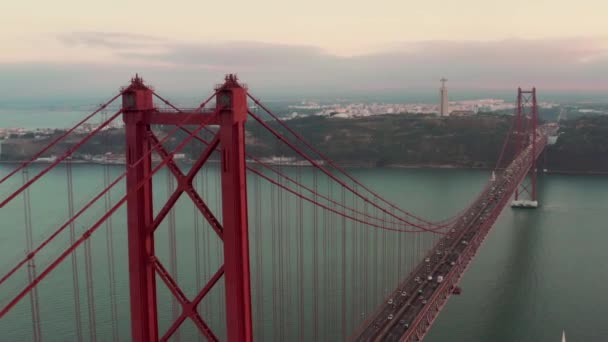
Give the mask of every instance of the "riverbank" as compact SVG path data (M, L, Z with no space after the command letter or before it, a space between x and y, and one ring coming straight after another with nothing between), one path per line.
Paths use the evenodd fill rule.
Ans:
M343 164L336 164L340 167L347 168L382 169L424 169L437 170L442 169L465 170L484 170L491 171L494 169L488 167L466 166L450 164L392 164L380 166L369 163L347 163ZM539 173L561 175L584 176L608 176L608 171L599 171L553 170L545 169ZM84 160L72 160L68 163L82 165L100 165L125 166L125 162L100 162ZM266 162L267 165L287 167L310 167L313 165L307 164L297 164L299 165L290 164L272 163ZM20 165L29 161L24 160L12 160L8 161L0 161L0 165ZM41 161L34 161L29 164L44 165L52 164L51 162ZM192 165L195 161L185 160L179 160L178 164ZM209 160L210 163L219 163L219 160ZM251 164L257 163L249 160L247 162ZM59 164L66 164L69 162L63 161ZM158 161L152 163L157 165Z

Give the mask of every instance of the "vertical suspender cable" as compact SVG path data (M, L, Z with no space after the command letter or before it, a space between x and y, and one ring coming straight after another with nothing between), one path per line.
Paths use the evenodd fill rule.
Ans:
M284 341L285 320L284 309L284 294L285 290L284 277L284 268L285 262L284 255L284 239L283 234L285 225L283 213L283 202L282 189L276 186L277 194L276 198L277 202L277 225L275 226L277 230L277 240L278 244L277 249L277 253L278 269L278 310L279 340ZM279 161L279 170L282 170L281 165L281 161ZM281 178L277 176L277 181L281 183Z
M331 281L333 268L333 260L331 250L331 235L333 228L331 225L331 214L326 208L323 211L323 288L323 302L324 306L323 313L323 337L327 339L330 335L330 333L335 325L335 321L333 315L333 301L334 299ZM332 196L330 189L331 181L329 178L325 177L325 183L326 193L328 197ZM333 324L329 324L330 320Z
M396 246L397 250L397 275L396 286L398 286L402 279L403 265L403 260L402 262L403 254L403 250L405 247L403 243L404 237L405 234L398 234L398 241Z
M275 187L271 187L270 192L271 214L270 218L271 222L271 226L272 260L272 291L273 295L272 298L273 318L272 322L273 330L273 340L276 341L279 335L278 331L279 327L278 307L278 285L279 287L277 276L277 266L275 263L278 259L276 248L277 250L277 238L276 219L277 207L275 197Z
M169 271L172 277L177 281L178 277L176 242L176 224L175 207L173 207L168 214L169 262ZM167 196L171 195L175 189L173 174L167 170L166 174L167 176ZM172 320L176 321L180 313L180 308L176 297L172 296ZM180 338L180 333L179 329L173 334L174 341L179 342Z
M340 324L341 317L339 312L340 308L339 283L341 269L338 239L340 230L337 213L329 213L331 221L330 222L330 232L331 236L329 250L332 255L332 265L333 267L330 272L331 280L331 292L334 299L332 302L334 304L331 306L332 312L331 320L336 322L334 328L336 332L336 336L340 336L341 329ZM334 197L333 182L330 185L330 189ZM336 210L336 205L334 204L331 206ZM336 198L337 194L335 194Z
M26 237L26 245L27 253L30 253L33 249L33 236L31 216L31 207L29 187L24 190L23 196L24 202L24 214ZM40 312L39 308L37 287L34 287L30 293L30 299L33 330L33 338L36 342L41 341ZM36 277L35 261L32 257L28 262L28 280L31 284ZM28 168L24 167L22 170L23 183L26 184L29 180Z
M116 297L117 291L116 291L115 268L115 262L113 240L113 229L112 218L110 215L106 220L106 246L108 258L108 267L111 311L111 321L113 341L119 341L120 339L118 331L118 315ZM108 186L110 182L110 165L104 165L104 186ZM105 206L106 213L111 208L111 192L109 191L105 196Z
M261 208L262 204L262 199L260 193L260 177L253 175L254 196L255 233L256 268L255 276L256 290L257 304L256 308L257 322L256 330L260 341L264 341L264 326L265 324L264 309L265 300L264 302L263 279L264 272L263 257L263 237L262 210Z
M97 336L96 329L96 312L94 294L93 267L92 255L91 246L91 238L86 239L84 244L85 260L85 267L86 285L87 299L89 319L89 340L93 342L96 341Z
M360 275L361 273L360 269L363 261L363 256L360 247L362 236L358 222L350 221L351 227L354 232L352 257L354 265L352 270L353 276L353 281L355 284L352 300L355 306L353 308L353 327L357 326L360 319L362 319L361 314L362 313L361 308L362 308L360 295L362 288L362 283ZM359 202L353 194L351 194L351 199L354 207L358 212L360 209Z
M390 266L392 261L390 258L389 252L387 248L387 237L388 233L386 230L382 230L382 247L383 253L381 263L384 265L383 270L384 274L382 278L383 280L383 288L386 289L382 291L383 296L387 294L386 290L389 283L390 271ZM383 215L385 222L387 217L385 212Z
M350 222L353 234L351 251L349 260L351 260L351 281L350 281L352 288L350 301L352 302L352 321L355 327L358 323L360 312L360 299L359 295L361 292L361 282L358 276L358 271L361 266L362 260L358 250L358 242L359 228L357 223L351 221ZM354 209L358 211L358 202L351 192L352 206Z
M87 300L89 327L89 340L92 342L96 341L97 336L96 327L96 312L94 290L93 265L92 254L91 239L89 238L84 241L85 267L86 290Z
M305 340L304 331L304 285L303 287L304 279L304 252L303 254L304 246L304 226L303 222L304 218L303 211L303 205L302 198L298 197L296 200L297 206L297 239L298 261L298 292L299 300L298 304L299 310L299 330L298 328L299 339L301 342ZM301 172L302 174L301 166L298 165L296 170L297 174L296 176L298 183L302 182ZM299 195L303 192L300 186L298 190Z
M105 220L107 261L108 271L109 290L111 319L112 337L114 342L119 342L120 338L118 330L118 312L116 298L115 264L113 240L113 226L112 217L111 215ZM103 167L104 179L104 188L107 188L111 184L110 173L110 165L106 163ZM108 212L111 207L111 189L104 196L104 201L105 211ZM103 134L104 145L109 146L108 134L106 130ZM107 121L107 113L104 109L102 112L102 122Z
M328 220L328 211L323 209L323 285L323 302L324 306L323 311L323 335L326 339L330 326L328 323L330 315L331 306L330 303L331 297L331 293L329 283L329 270L331 263L330 257L328 254L328 231L330 230ZM326 190L330 181L326 177Z
M374 237L373 246L373 267L374 271L373 282L373 289L372 293L374 302L378 301L381 285L380 287L379 267L380 264L378 259L379 259L378 253L379 237L378 235L379 233L378 229L374 229L374 234L373 232ZM377 216L378 214L378 210L376 206L376 198L373 199L374 205L374 215Z
M96 328L96 313L94 293L93 265L92 257L91 244L91 238L86 239L84 244L85 264L86 291L87 299L88 316L89 324L89 340L95 342L97 337Z
M201 291L202 287L202 274L201 263L200 240L200 223L199 225L200 212L195 204L193 206L193 222L194 236L195 268L196 276L195 274L196 291ZM197 185L199 184L199 175L198 173L194 176L192 186L195 191L200 194L198 191ZM204 341L204 336L199 331L197 334L197 338L199 342ZM194 308L199 312L198 308Z
M318 235L318 206L313 205L313 250L312 254L313 272L312 298L313 312L313 341L319 341L318 331L319 329L318 287L319 283L318 274L318 242L319 244ZM316 167L313 170L313 187L315 191L313 197L315 202L317 201L318 183Z
M284 207L285 233L284 235L285 239L284 247L285 255L285 259L287 262L287 266L284 270L285 276L285 282L283 291L285 292L285 310L284 314L287 326L286 333L282 340L288 339L292 341L291 334L293 331L294 316L292 301L293 290L297 288L291 283L291 273L294 268L293 266L291 249L292 249L291 233L293 220L293 210L290 204L292 197L286 192L284 198L285 203Z
M347 311L346 298L347 298L346 293L347 292L346 285L346 272L347 268L346 259L346 220L343 215L342 219L341 254L342 263L341 270L341 285L340 287L342 292L341 301L342 306L341 311L341 326L342 330L341 339L345 340L347 335L346 318ZM341 189L342 204L346 202L345 189L343 186ZM345 210L342 211L345 212Z
M253 329L256 335L255 340L265 341L264 332L266 318L264 314L264 307L265 305L263 283L264 273L264 259L263 255L264 247L264 240L262 210L262 201L266 200L263 196L264 192L261 186L261 181L260 177L250 172L247 179L253 179L253 194L254 222L253 233L254 231L255 257L255 294L257 303L255 307L256 324ZM258 125L254 125L253 127L255 136L260 135L260 130ZM258 168L259 163L256 159L253 168ZM257 109L253 110L257 113Z
M329 213L330 217L330 232L331 236L330 241L329 250L332 255L332 265L333 267L330 272L331 280L331 292L334 299L332 302L334 304L331 306L332 312L331 320L336 322L335 329L338 334L340 333L340 316L339 312L340 304L339 306L340 297L338 293L339 289L338 285L339 273L341 271L340 266L338 238L340 229L338 223L338 218L336 213ZM330 185L330 191L334 197L333 181ZM333 204L332 207L335 209L337 205Z
M226 317L225 312L226 308L224 303L225 293L225 285L219 288L218 294L216 297L217 303L215 307L218 308L222 308L224 311L219 312L217 318L220 322L219 327L220 325L222 331L226 331L226 325L227 323L225 317ZM219 168L215 174L215 195L217 206L216 215L223 220L222 202L221 183L221 172ZM216 259L219 263L223 264L223 249L222 245L216 244Z
M74 251L71 256L72 276L73 283L74 301L76 332L77 341L83 341L82 318L80 298L79 277L77 255L76 251ZM66 166L67 196L68 196L68 212L70 220L74 215L74 200L73 187L72 166L69 160ZM70 238L70 244L73 244L76 239L75 227L75 223L71 222L69 226Z
M368 314L369 310L368 311L369 298L368 294L370 290L368 268L369 264L371 260L369 251L371 250L370 243L369 231L362 222L361 225L364 237L362 241L363 262L363 282L364 286L363 293L363 300L365 317ZM364 213L366 217L368 214L368 206L367 201L363 203L364 209Z
M210 277L211 259L211 247L210 238L211 234L209 224L205 224L202 232L203 238L205 245L205 258L204 256L205 261L203 264L203 274L206 280ZM210 199L209 186L209 177L210 177L208 168L203 167L203 177L202 181L203 185L203 198ZM213 317L210 302L213 298L212 296L205 304L204 302L203 313L204 317L208 319L211 323L213 321ZM207 222L203 220L203 223Z

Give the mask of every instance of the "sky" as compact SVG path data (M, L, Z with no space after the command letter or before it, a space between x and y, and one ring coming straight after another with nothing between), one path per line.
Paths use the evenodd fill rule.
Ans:
M460 91L502 91L534 86L547 92L608 94L608 25L605 18L608 8L606 0L492 0L433 0L421 1L399 0L360 1L326 0L287 1L283 0L225 1L176 0L172 1L107 0L103 1L64 0L42 1L23 0L3 2L0 24L0 94L15 98L68 95L81 96L108 93L125 84L136 71L161 92L189 95L208 92L228 72L237 73L250 87L264 94L283 94L298 95L436 91L441 77L446 77L452 93Z

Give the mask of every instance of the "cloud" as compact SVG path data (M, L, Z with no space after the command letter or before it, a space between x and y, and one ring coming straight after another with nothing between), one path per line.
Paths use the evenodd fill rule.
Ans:
M441 77L446 77L453 94L466 90L512 90L520 86L525 87L536 86L545 91L608 91L605 77L608 73L608 37L592 37L530 40L516 39L489 41L427 41L394 43L390 48L374 53L344 57L333 55L316 46L243 41L213 42L185 42L157 37L124 33L84 32L72 32L57 37L64 48L79 47L112 54L116 60L103 64L25 64L0 66L4 81L0 81L0 89L15 94L14 84L35 74L48 79L44 84L60 84L76 91L89 87L108 89L122 85L136 72L143 73L145 78L160 89L168 89L175 92L206 90L226 73L236 72L252 88L266 93L317 94L380 93L384 91L396 93L425 92L435 94ZM31 89L31 84L23 84L22 89Z
M184 42L151 36L126 33L106 32L74 32L60 35L59 40L67 46L84 45L90 47L108 49L121 58L162 62L177 65L202 66L212 67L279 68L300 67L304 68L329 67L347 67L359 69L414 69L437 68L448 69L452 66L471 68L508 68L526 70L551 67L577 67L589 64L605 64L608 60L608 37L588 37L553 39L515 39L488 41L425 41L396 43L389 49L375 53L347 57L332 55L315 46L271 43L247 41L209 42Z
M276 44L244 41L240 42L235 41L231 42L194 44L174 44L168 47L166 52L162 53L140 54L120 54L125 57L150 58L182 65L236 66L249 68L254 67L285 67L308 63L312 64L323 63L330 63L338 58L325 53L319 48L311 46Z
M57 36L58 40L67 46L71 47L76 46L97 47L113 49L119 49L149 47L167 42L165 39L153 36L118 32L77 31L79 32L73 32L61 34Z
M281 73L308 78L317 77L322 83L331 78L333 83L340 80L389 84L394 81L403 82L404 78L415 82L430 81L434 83L442 76L472 84L488 82L488 86L520 80L527 82L571 82L599 81L599 73L608 69L608 37L588 38L533 40L514 39L494 41L436 41L406 42L394 45L392 49L371 54L346 57L332 55L315 46L261 43L257 42L188 43L169 43L164 45L165 50L160 52L141 52L115 51L123 58L167 63L174 66L207 68L214 70L230 69L255 73Z

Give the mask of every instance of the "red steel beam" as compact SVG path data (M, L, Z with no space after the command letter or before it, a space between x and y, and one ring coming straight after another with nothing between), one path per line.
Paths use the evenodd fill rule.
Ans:
M119 200L98 220L54 260L31 282L14 297L10 302L0 309L0 319L5 315L25 296L36 286L66 258L72 253L98 229L106 220L110 216L125 203L130 195L144 186L160 168L167 164L168 160L164 159L152 169L150 174L145 178L140 180L138 184ZM29 254L1 280L4 281L22 265L30 259L36 256L38 252L81 214L85 211L107 192L113 186L126 176L127 172L125 172L111 183L108 187L101 192L90 201L61 227ZM197 128L176 147L171 153L172 155L181 151L184 147L204 126ZM149 152L134 163L136 165L142 162L151 153ZM171 132L163 141L169 138L175 132Z
M219 124L218 138L213 141L191 169L187 176L183 174L161 145L156 143L156 150L167 162L168 168L176 176L179 186L155 219L151 210L151 184L148 191L141 190L149 199L140 197L128 203L129 227L129 247L131 287L132 333L134 342L158 340L158 328L154 276L155 270L182 304L183 312L161 339L166 340L176 331L187 315L208 338L215 341L215 336L197 312L194 303L187 300L178 285L156 260L153 248L154 229L161 221L164 213L168 212L183 192L187 193L224 242L224 271L226 292L226 316L228 341L252 341L252 333L247 205L244 126L247 116L247 90L239 84L235 76L228 75L225 84L216 89L217 99L216 117L203 114L198 110L186 112L180 110L176 113L162 112L155 109L152 102L153 93L137 76L132 83L123 93L123 109L135 123L131 129L127 129L128 155L133 154L133 145L141 146L142 139L138 134L141 129L149 148L150 141L158 142L149 129L150 124L178 125L197 124L201 128L209 124ZM192 179L218 145L218 139L221 156L221 179L223 221L221 225L192 186ZM197 298L199 302L207 291L218 281L214 277ZM132 173L141 180L142 174L133 169ZM142 290L143 283L149 285Z
M247 94L246 89L239 85L235 76L229 75L226 79L226 83L217 90L217 105L221 106L219 110L221 167L221 177L224 249L225 291L227 334L228 341L235 342L253 341L252 328L248 226L245 151L245 130L244 125L247 118Z
M518 125L517 146L517 154L521 153L527 146L531 146L532 154L536 156L537 144L538 110L536 91L536 87L529 90L523 90L518 87L517 114ZM518 200L524 192L532 201L537 201L537 188L536 159L530 161L531 165L528 173L529 179L525 185L526 178L523 179L521 184L515 189L515 200ZM527 142L531 135L531 141ZM523 124L525 121L527 124Z
M132 340L137 342L142 341L158 341L158 329L156 287L155 271L151 260L154 256L154 231L150 228L153 221L153 194L151 173L152 165L150 139L151 129L145 118L152 107L152 90L142 86L136 78L130 86L123 93L123 119L125 123L127 175L126 183L127 191L127 224L130 289L130 297ZM138 184L143 181L143 185L135 190ZM143 162L135 163L142 158Z
M536 88L533 88L532 91L532 145L532 155L536 157L537 141L537 126L538 114L536 92ZM530 171L532 191L531 194L531 201L537 201L537 190L536 163L537 159L535 158L530 162L532 163Z
M187 175L183 174L170 155L158 141L157 137L153 133L149 136L155 144L155 149L163 159L168 159L167 165L170 171L174 174L178 181L178 186L174 193L169 198L163 207L159 212L152 225L152 229L155 230L174 205L182 193L185 192L189 195L195 205L206 219L211 226L216 232L221 240L223 228L221 224L197 192L193 189L192 182L197 173L202 167L214 151L219 144L219 138L218 134L208 145L209 145L198 160L192 166Z
M193 195L192 180L214 150L218 143L217 137L196 162L187 175L184 175L150 129L151 124L173 125L179 127L190 124L199 125L198 131L207 125L217 122L217 114L202 113L199 109L189 112L161 112L154 107L153 100L154 93L149 87L145 86L140 78L136 77L128 88L123 91L123 107L127 144L127 193L134 193L127 197L128 236L132 339L137 342L144 341L155 341L159 340L157 307L156 302L157 298L155 278L157 272L182 305L185 313L190 317L208 339L218 340L192 306L176 283L157 260L154 251L154 232L167 213L171 210L182 193L186 191L214 228L220 235L221 226L198 194ZM178 187L163 206L158 215L154 217L152 202L153 192L151 177L151 143L178 180ZM182 314L172 325L170 330L160 340L166 340L174 333L186 317ZM144 162L137 165L133 162L145 157ZM137 189L131 189L145 180L144 185ZM218 280L211 280L211 287Z
M517 116L516 121L517 119L517 126L516 145L515 154L516 156L520 154L522 150L522 113L522 92L521 88L518 88L517 105L517 110L516 114ZM517 200L519 199L519 189L516 187L515 192L514 199Z
M182 306L182 312L178 318L173 323L165 334L160 340L162 342L167 341L178 329L185 320L186 318L190 317L199 329L209 341L218 341L218 339L209 327L205 321L201 318L196 309L197 305L217 282L223 273L223 267L216 273L197 297L194 301L190 302L176 282L171 276L158 259L153 258L152 264L161 278L172 293L178 300Z
M213 111L202 112L198 111L194 111L186 112L182 111L178 113L156 110L150 112L145 116L144 120L147 124L162 125L200 125L204 123L207 125L216 125L217 121Z

